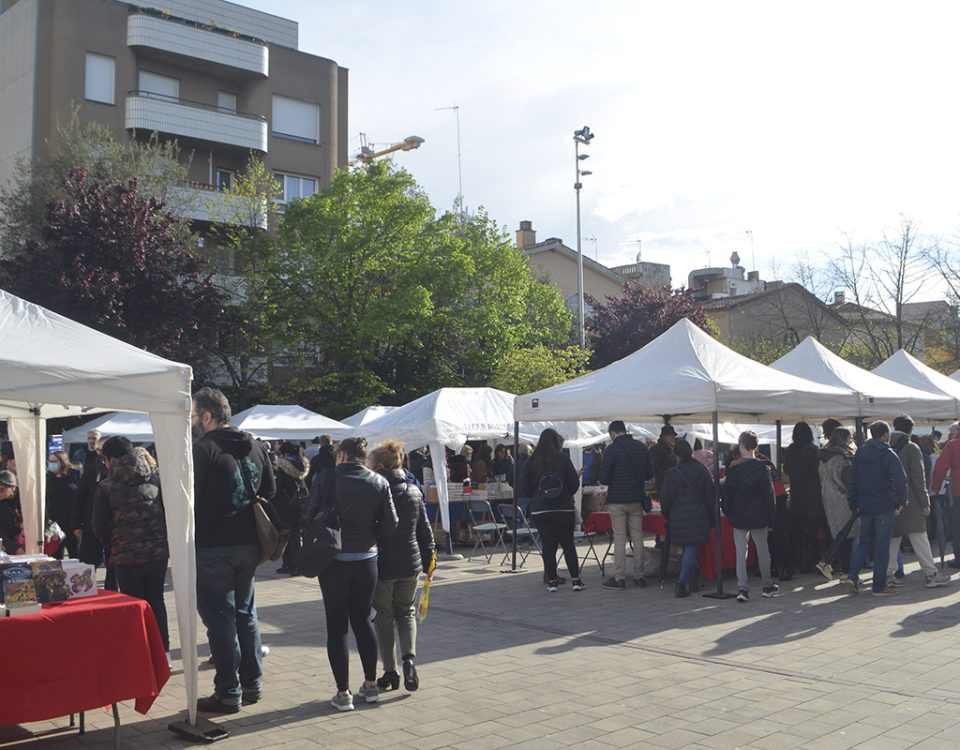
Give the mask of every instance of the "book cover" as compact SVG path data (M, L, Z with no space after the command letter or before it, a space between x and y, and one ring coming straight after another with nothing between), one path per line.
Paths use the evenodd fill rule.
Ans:
M54 560L31 562L34 586L36 593L37 601L41 603L49 603L66 601L71 595L71 589L67 583L66 576L60 561Z
M32 584L32 569L28 563L8 563L0 565L0 592L2 592L2 601L30 601L35 600L35 591ZM24 597L28 592L32 594L29 599L19 599L7 600L8 585L17 597ZM14 586L25 582L29 583L28 586Z
M32 578L24 580L3 582L4 603L9 607L14 604L33 602L37 601L36 592Z

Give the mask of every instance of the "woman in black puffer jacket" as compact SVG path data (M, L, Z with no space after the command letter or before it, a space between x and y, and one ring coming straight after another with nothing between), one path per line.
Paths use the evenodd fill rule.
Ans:
M694 574L694 563L698 547L708 541L715 514L715 494L714 483L707 469L698 461L693 459L693 449L685 439L678 439L672 451L679 460L678 464L667 471L659 495L661 509L668 523L670 543L683 546L683 553L679 579L675 591L677 597L690 596L690 587Z
M280 445L273 462L277 491L270 503L279 515L282 522L289 530L286 547L282 559L282 565L276 572L297 575L296 562L301 546L302 536L300 516L309 492L305 481L310 469L308 461L301 455L299 447L290 441L284 441Z
M389 440L372 452L367 465L387 480L398 517L397 529L379 540L378 579L374 597L375 623L384 673L377 683L381 689L398 689L400 676L397 672L394 622L398 631L405 689L411 692L419 688L419 679L415 665L417 626L415 602L420 572L425 569L432 575L431 563L435 554L434 537L427 517L422 494L418 487L409 481L403 469L403 444L394 440Z
M370 616L377 579L378 541L395 530L398 522L389 487L385 479L362 465L366 458L366 439L349 437L339 443L335 469L324 473L321 481L315 481L303 517L303 527L307 529L322 505L335 507L339 518L341 534L341 550L319 577L326 619L328 657L337 685L337 691L330 704L342 711L354 710L353 697L349 689L349 668L347 638L348 624L355 636L365 678L357 694L368 703L379 702L379 689L376 682L377 642Z

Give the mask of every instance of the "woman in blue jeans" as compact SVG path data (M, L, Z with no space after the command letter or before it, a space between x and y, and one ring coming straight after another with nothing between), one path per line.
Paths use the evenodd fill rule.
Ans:
M682 546L683 550L680 574L675 590L675 597L688 597L695 574L695 558L698 547L708 540L714 517L715 495L714 482L706 468L693 457L693 449L685 439L678 439L672 449L680 463L667 471L659 496L662 511L667 521L670 543Z
M338 445L335 468L316 476L303 521L306 529L322 505L331 505L336 508L341 528L341 550L319 578L326 618L328 658L338 687L330 705L341 711L354 710L353 694L349 690L348 628L353 630L364 673L364 681L356 694L367 703L379 702L380 693L376 680L378 644L371 618L371 612L378 575L378 540L397 529L398 519L387 480L363 465L367 455L365 438L347 438Z

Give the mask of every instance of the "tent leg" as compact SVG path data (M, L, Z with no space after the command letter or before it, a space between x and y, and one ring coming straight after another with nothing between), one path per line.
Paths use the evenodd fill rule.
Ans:
M718 412L714 411L712 415L712 422L714 449L714 480L715 502L716 539L715 544L715 571L716 591L704 593L703 596L707 598L724 599L732 599L735 595L723 592L722 541L722 527L720 503L719 440Z
M517 560L517 530L518 498L519 478L516 468L516 463L519 456L519 422L514 422L514 453L513 502L513 522L511 552L512 557L510 570L504 572L514 573L518 573Z

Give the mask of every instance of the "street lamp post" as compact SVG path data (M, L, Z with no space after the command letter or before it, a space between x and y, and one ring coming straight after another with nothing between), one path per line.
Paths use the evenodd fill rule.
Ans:
M578 277L578 329L580 346L585 348L585 329L582 244L581 229L580 194L582 186L580 178L592 174L589 170L580 169L580 162L588 158L590 154L580 154L579 149L580 145L588 146L594 137L587 125L581 129L574 131L576 179L574 185L576 196L576 221L577 243Z

